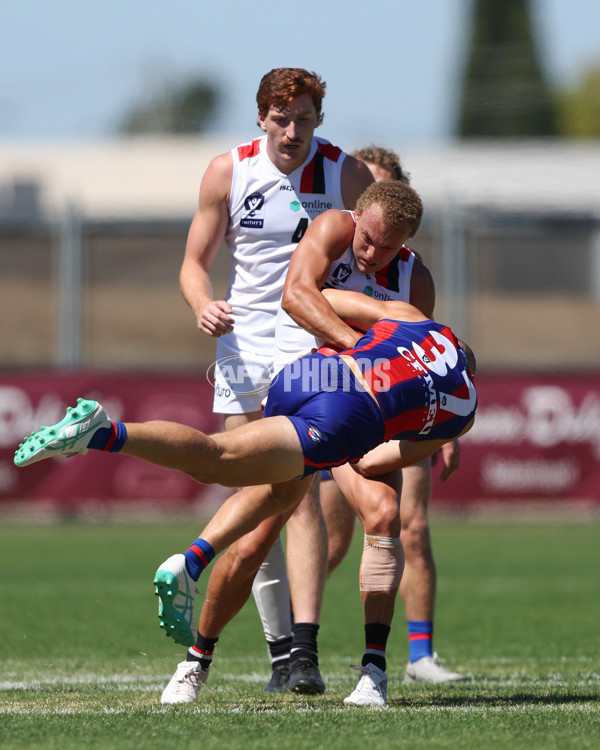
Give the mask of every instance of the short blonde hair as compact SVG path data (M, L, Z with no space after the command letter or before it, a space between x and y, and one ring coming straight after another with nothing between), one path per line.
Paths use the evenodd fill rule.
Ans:
M376 204L380 207L382 219L387 225L398 226L407 222L411 228L410 238L414 236L419 229L423 213L423 204L418 194L409 186L402 182L391 180L371 183L361 195L356 203L356 212L360 215L369 207Z

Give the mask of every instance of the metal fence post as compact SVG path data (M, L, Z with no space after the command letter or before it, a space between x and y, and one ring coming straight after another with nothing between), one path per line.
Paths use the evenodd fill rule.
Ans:
M442 289L444 300L444 318L462 338L468 339L467 290L467 258L466 235L466 221L464 207L452 196L447 196L442 208L441 219L442 249L441 257L442 279Z
M81 212L75 204L69 203L65 207L60 225L57 279L58 305L58 342L57 363L61 368L72 369L82 365L82 309L83 259L83 233Z
M600 301L600 223L597 223L592 233L592 251L591 274L591 289L590 289L592 297L595 301Z

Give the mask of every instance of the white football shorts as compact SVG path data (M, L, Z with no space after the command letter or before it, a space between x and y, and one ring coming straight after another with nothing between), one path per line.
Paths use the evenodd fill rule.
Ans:
M217 340L216 361L207 371L207 378L214 388L213 412L219 414L245 414L261 410L261 404L267 395L273 373L273 354L271 349L267 355L255 353L243 352L231 346L227 337L222 337Z

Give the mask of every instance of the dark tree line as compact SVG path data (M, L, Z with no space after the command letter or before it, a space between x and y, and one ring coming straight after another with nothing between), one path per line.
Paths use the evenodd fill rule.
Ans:
M120 132L127 135L142 134L196 134L205 131L213 118L220 99L219 90L215 84L203 78L195 78L167 87L163 86L159 92L151 95L144 101L133 106L123 119L119 127Z
M543 71L533 31L529 0L473 0L471 36L462 89L462 94L457 130L458 137L505 137L556 136L559 132L556 99Z

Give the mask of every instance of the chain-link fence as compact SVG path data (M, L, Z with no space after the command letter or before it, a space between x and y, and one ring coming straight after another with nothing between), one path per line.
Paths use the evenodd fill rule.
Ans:
M179 292L178 279L188 228L187 221L90 221L70 208L58 223L7 223L0 225L0 292L3 334L0 338L0 355L3 368L90 368L170 370L207 367L214 358L214 341L196 330L194 318ZM468 211L452 205L429 217L412 244L433 271L437 289L436 317L451 324L475 349L481 370L589 370L600 365L600 223L585 217ZM227 248L222 248L212 269L215 297L222 297L227 289L230 268Z

